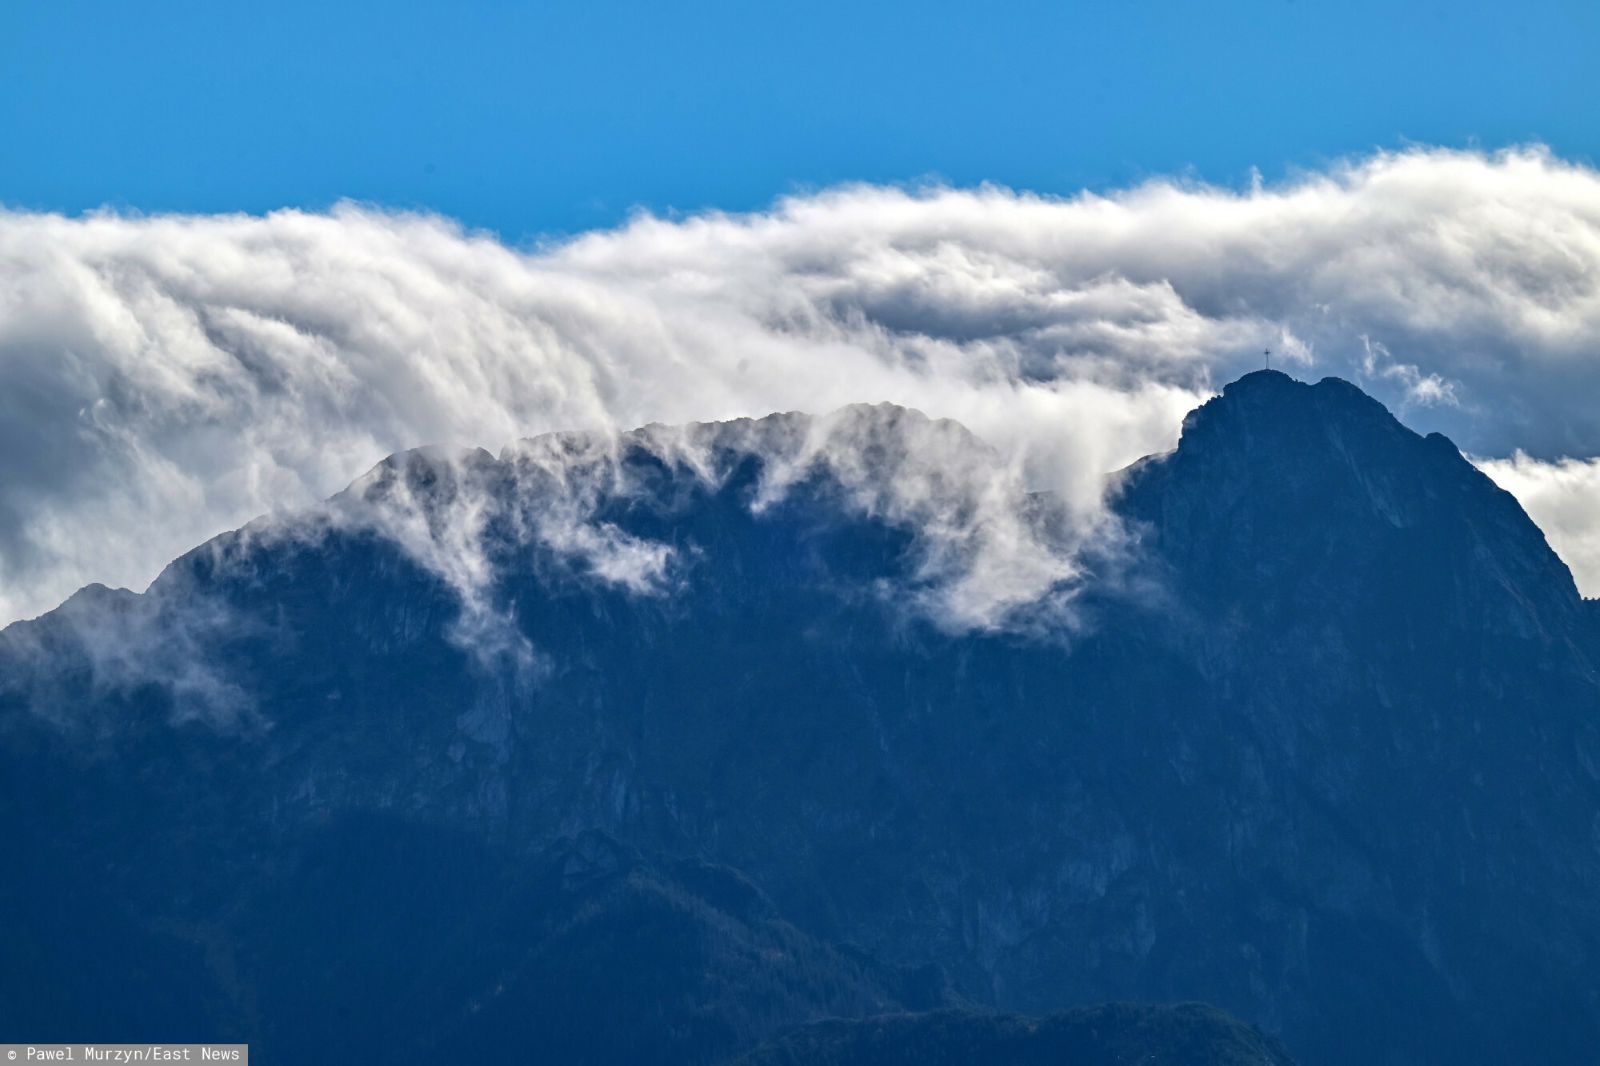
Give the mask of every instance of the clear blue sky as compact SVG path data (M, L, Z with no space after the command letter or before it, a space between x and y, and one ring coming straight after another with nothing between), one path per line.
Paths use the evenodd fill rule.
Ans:
M1370 3L1365 0L1192 3L725 3L286 2L76 3L69 0L8 0L0 5L0 204L79 211L104 204L147 211L262 211L285 205L323 207L343 197L442 211L515 240L615 223L637 204L658 210L759 207L783 192L848 180L995 182L1055 193L1124 184L1149 174L1187 171L1208 180L1241 184L1255 165L1268 175L1406 141L1491 147L1537 139L1575 160L1600 157L1600 3Z

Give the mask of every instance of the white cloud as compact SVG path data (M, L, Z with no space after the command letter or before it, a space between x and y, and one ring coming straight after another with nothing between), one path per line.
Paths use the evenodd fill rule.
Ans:
M1527 150L1490 156L1429 150L1376 156L1282 185L1237 191L1157 181L1114 195L1053 199L993 189L847 187L782 201L758 215L649 218L548 248L520 252L436 218L343 207L327 214L141 218L0 213L0 432L0 619L40 613L90 579L139 587L184 548L273 507L299 507L337 490L385 454L420 444L496 446L546 430L670 423L889 400L966 423L1034 486L1062 488L1085 522L1093 518L1100 474L1174 442L1181 413L1271 349L1297 373L1351 376L1426 429L1444 429L1475 454L1592 455L1600 452L1600 409L1589 403L1600 375L1600 173ZM655 564L647 552L618 570L619 580L647 581ZM998 588L1032 579L1002 567L984 579Z
M1510 459L1478 460L1476 464L1500 486L1513 494L1543 531L1551 545L1572 570L1581 590L1590 597L1600 594L1600 458L1562 460L1544 463L1517 451Z
M602 516L621 501L660 509L691 483L717 493L752 456L759 460L759 476L745 505L758 515L771 511L801 485L815 485L847 514L869 516L912 534L910 585L880 590L895 601L956 630L1010 623L1014 608L1030 606L1029 624L1043 611L1060 620L1067 583L1078 575L1076 553L1087 537L1058 535L1076 516L1030 510L1020 469L956 423L889 405L856 405L818 416L796 413L676 427L656 424L628 433L548 434L510 444L497 459L484 452L415 451L390 458L326 504L282 522L269 518L246 527L254 537L316 538L329 528L373 530L393 540L407 555L452 588L462 606L455 639L494 663L509 659L537 669L538 655L495 602L496 556L536 546L590 579L642 596L670 592L698 562L676 548L628 533ZM661 467L674 471L669 492L652 472Z
M1402 388L1402 406L1460 406L1454 384L1443 379L1436 373L1424 374L1416 365L1396 361L1386 346L1363 335L1362 341L1364 353L1361 363L1362 374L1364 378L1397 382Z

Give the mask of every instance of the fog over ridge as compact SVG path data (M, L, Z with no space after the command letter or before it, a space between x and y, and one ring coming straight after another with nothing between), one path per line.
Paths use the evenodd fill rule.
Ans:
M1273 348L1274 363L1308 378L1332 373L1360 383L1418 429L1446 431L1528 506L1589 593L1600 591L1599 495L1600 415L1587 401L1600 378L1600 174L1531 147L1492 155L1422 149L1358 159L1278 185L1235 190L1158 179L1119 193L1059 199L1001 189L845 187L786 198L757 214L638 218L616 229L521 251L437 217L342 205L328 212L281 211L264 217L0 214L0 444L12 460L0 487L0 621L41 613L90 580L139 588L183 550L268 510L300 508L333 494L385 455L426 443L493 446L552 430L675 424L794 410L828 413L857 402L888 400L967 425L1032 487L1055 490L1091 529L1104 473L1175 442L1181 415Z

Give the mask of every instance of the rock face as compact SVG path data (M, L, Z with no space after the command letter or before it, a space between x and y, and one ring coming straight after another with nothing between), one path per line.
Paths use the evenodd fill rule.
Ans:
M960 1006L1044 1014L1103 1000L1208 1001L1278 1035L1307 1063L1584 1062L1600 1040L1600 641L1596 614L1525 514L1441 437L1419 438L1351 385L1258 372L1189 416L1179 449L1123 471L1113 490L1123 538L1064 567L1044 505L983 476L983 447L958 428L889 407L631 434L611 443L552 437L493 455L393 458L311 521L246 527L178 560L143 596L89 588L51 614L0 633L0 827L18 859L0 883L7 913L24 916L0 975L0 1028L81 1032L91 1040L196 1026L303 1055L313 1038L383 1040L396 1056L422 1059L453 1042L543 1040L570 1061L718 1061L804 1021ZM975 588L995 574L1045 600L1071 594L1070 609L999 627ZM584 1008L611 987L639 1044ZM983 1033L1043 1023L984 1016Z

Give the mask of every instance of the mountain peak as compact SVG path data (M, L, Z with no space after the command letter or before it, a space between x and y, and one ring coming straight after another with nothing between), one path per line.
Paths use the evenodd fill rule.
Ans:
M1215 435L1237 444L1255 439L1267 444L1279 437L1278 443L1292 447L1295 440L1305 441L1307 432L1323 432L1375 434L1393 447L1406 438L1417 439L1417 435L1402 425L1381 403L1350 382L1329 376L1311 385L1279 371L1261 370L1249 373L1225 386L1221 394L1188 414L1184 422L1183 439L1191 448Z
M1580 602L1570 573L1517 502L1474 466L1442 435L1419 436L1353 383L1330 377L1310 385L1275 370L1247 373L1186 418L1177 450L1131 468L1122 482L1118 507L1156 557L1197 584L1212 601L1264 597L1278 602L1319 603L1319 610L1372 610L1376 604L1355 605L1347 589L1383 590L1385 610L1430 611L1523 636L1559 631Z
M1305 385L1281 370L1263 369L1249 372L1224 386L1224 392L1248 389L1281 387L1285 385Z

